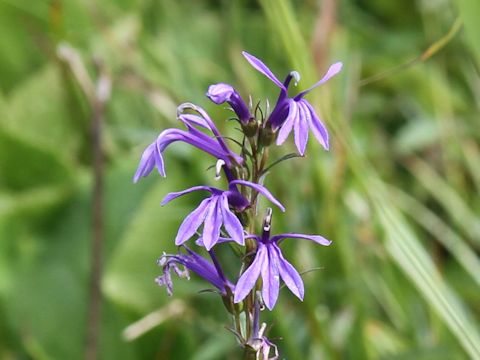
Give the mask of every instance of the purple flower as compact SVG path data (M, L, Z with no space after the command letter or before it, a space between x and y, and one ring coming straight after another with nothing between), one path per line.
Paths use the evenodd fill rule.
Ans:
M277 145L281 145L286 139L293 129L294 131L294 138L296 146L300 154L304 155L308 138L308 129L310 128L318 142L328 151L329 145L328 133L324 125L315 112L311 104L302 98L312 90L326 82L340 71L342 67L342 63L338 62L330 66L327 72L322 79L306 90L302 91L292 98L288 96L288 88L292 79L299 80L299 74L296 72L291 72L282 83L261 60L244 51L243 55L252 66L272 81L281 89L279 97L275 106L268 120L274 131L280 128L276 141Z
M263 236L251 235L247 237L256 239L258 247L254 260L248 269L242 274L237 283L234 298L235 303L242 301L254 287L260 275L263 281L262 288L262 295L264 303L269 310L272 310L278 298L280 281L281 277L285 284L292 292L296 296L303 301L304 293L304 284L299 274L296 270L283 256L278 244L282 239L289 238L299 238L313 241L321 245L328 246L332 242L318 235L310 235L290 233L277 235L270 237L270 224L264 227Z
M239 119L243 124L247 124L253 117L250 112L248 107L236 90L232 86L228 84L223 83L219 83L210 86L207 91L206 95L210 100L216 104L221 104L227 102L232 108L237 115Z
M235 164L239 164L243 163L243 158L229 149L212 121L206 112L201 108L190 103L186 103L179 106L178 110L179 112L178 119L186 125L187 131L176 129L168 129L161 132L157 139L144 150L138 167L134 177L134 182L136 182L142 177L148 176L155 166L162 177L166 176L162 154L165 149L173 142L180 141L187 143L215 157L224 161L227 167L231 167ZM202 116L191 114L181 114L186 109L193 109ZM215 136L213 138L196 128L198 127L205 129L211 132Z
M201 190L210 192L211 196L203 200L197 208L186 217L180 226L175 241L175 245L181 245L194 235L203 222L204 223L202 240L205 247L208 251L219 241L220 235L220 229L222 224L232 240L244 246L244 239L243 226L235 214L230 210L230 206L235 210L240 212L246 209L250 204L246 198L237 190L236 185L241 185L250 187L264 196L283 211L285 210L282 204L277 200L273 196L264 186L246 181L242 180L234 180L229 183L229 190L225 191L217 188L206 186L197 186L178 192L170 193L163 199L162 204L163 205L178 197L192 192Z
M171 269L180 277L189 279L189 270L192 271L206 280L218 289L222 295L226 295L227 291L226 289L227 285L230 289L234 290L234 285L220 275L212 263L193 251L187 247L183 246L187 253L174 255L164 253L157 262L163 269L163 274L155 279L158 285L166 287L167 293L171 296L173 292L173 285L171 277ZM179 269L179 265L184 266L183 270Z

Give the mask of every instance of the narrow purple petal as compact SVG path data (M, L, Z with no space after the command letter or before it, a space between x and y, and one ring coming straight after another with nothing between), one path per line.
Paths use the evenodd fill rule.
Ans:
M186 217L180 226L175 240L175 243L177 246L182 244L192 237L203 222L205 218L208 209L209 209L212 198L210 197L202 201L199 206Z
M211 204L206 214L203 232L203 241L207 250L210 250L215 244L218 240L220 235L220 228L222 224L221 214L221 210L219 204L219 196L215 196L211 198Z
M282 212L285 212L285 208L268 190L268 189L263 186L262 185L243 180L235 180L230 182L230 185L234 185L237 184L247 186L252 188L261 194L266 198L272 203L278 207Z
M279 273L285 284L292 292L296 296L302 301L304 297L304 285L302 279L299 274L293 266L284 258L282 253L279 247L275 243L269 246L276 252L278 264L277 262Z
M206 111L201 107L197 105L190 103L186 102L188 103L183 103L177 107L177 113L182 113L187 109L189 109L195 111L200 114L204 121L208 126L206 127L209 128L217 137L219 132L214 123Z
M329 136L326 128L323 123L318 117L315 112L312 106L305 100L301 100L302 105L305 107L306 112L306 116L309 126L318 142L323 146L325 150L329 150Z
M189 139L185 141L188 142L204 151L205 151L216 157L224 160L228 165L232 164L230 158L232 158L239 164L243 164L243 158L239 155L230 150L226 144L221 134L216 129L211 131L215 134L215 139L211 138L202 132L194 128L189 128ZM214 155L216 151L218 155Z
M199 126L206 129L210 129L210 124L203 118L197 115L191 114L179 114L178 119L184 123L186 125Z
M195 135L199 137L207 137L210 141L214 141L222 150L226 154L227 158L218 155L217 158L221 158L226 161L229 166L230 164L230 159L228 159L228 156L230 156L239 164L243 163L243 158L229 150L229 149L222 137L222 136L216 127L214 123L206 111L202 107L195 105L191 103L182 103L177 109L177 113L181 113L186 109L190 109L195 111L201 115L208 127L212 132L215 137L215 140L208 138L208 136L197 130L191 127L189 128L189 132L193 132L196 130Z
M192 127L189 127L189 132L177 129L168 129L163 131L158 137L156 141L157 151L160 155L172 142L181 141L187 143L200 149L210 154L215 157L225 160L227 164L231 164L229 157L230 153L221 147L219 143L202 132Z
M162 155L162 152L158 151L158 146L156 143L156 151L153 152L154 157L155 161L155 165L157 168L158 173L163 177L166 177L166 175L164 163Z
M282 239L289 238L297 238L309 240L324 246L329 246L332 242L329 240L319 235L298 234L296 233L287 233L283 234L279 234L271 237L269 241L276 242Z
M281 145L286 139L292 130L293 126L299 115L298 110L298 106L296 101L290 100L289 103L289 112L287 117L285 121L281 127L278 134L276 142L277 145Z
M308 125L304 107L300 103L298 106L298 117L295 123L294 128L294 136L295 144L297 148L299 153L303 156L305 152L306 146L308 139Z
M229 242L233 242L235 241L231 238L229 238L219 237L217 242L215 243L217 244ZM195 242L196 245L203 247L205 247L205 245L202 237L199 237Z
M261 272L263 284L262 285L262 294L263 300L266 306L270 310L272 310L278 298L279 292L279 274L277 265L278 261L276 254L273 250L272 252L270 248L267 244L267 256L265 260L262 265Z
M245 51L242 52L243 55L252 66L257 70L263 74L272 81L280 88L285 90L285 88L282 82L278 80L278 79L271 71L261 60L250 54Z
M254 260L248 269L242 274L237 283L235 289L234 299L234 303L237 303L243 300L253 288L260 274L263 264L267 258L267 251L264 245L259 244L258 250Z
M185 266L190 270L196 273L208 281L213 285L223 292L225 292L225 284L214 265L203 257L185 246L185 248L189 254L188 257L188 261L185 261Z
M330 66L323 78L306 90L302 92L295 96L296 99L299 99L315 88L323 84L329 80L331 78L341 71L343 65L341 62L337 62Z
M229 208L227 196L224 194L222 194L219 205L222 211L223 223L227 232L232 238L236 242L241 245L244 245L245 243L243 231L243 227L241 223L234 213L231 212Z
M162 201L161 204L162 206L168 203L174 199L189 193L196 191L207 191L211 193L212 192L212 188L207 186L195 186L182 191L169 193L165 197Z
M141 159L133 179L134 183L137 183L140 177L144 177L148 175L153 169L155 165L155 155L154 153L156 149L155 142L147 146L147 147L142 154Z

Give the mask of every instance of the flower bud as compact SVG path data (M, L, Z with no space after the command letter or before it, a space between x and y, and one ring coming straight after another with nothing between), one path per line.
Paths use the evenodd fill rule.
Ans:
M210 86L207 91L206 95L210 100L216 104L221 104L227 102L232 108L237 115L242 124L248 124L252 117L250 113L249 108L238 93L231 85L223 83L219 83Z

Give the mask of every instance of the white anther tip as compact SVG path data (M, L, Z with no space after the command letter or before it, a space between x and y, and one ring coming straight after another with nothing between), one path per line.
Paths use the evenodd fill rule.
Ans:
M294 85L297 86L299 81L300 81L301 77L299 73L300 72L294 71L290 72L290 74L293 78L294 80Z

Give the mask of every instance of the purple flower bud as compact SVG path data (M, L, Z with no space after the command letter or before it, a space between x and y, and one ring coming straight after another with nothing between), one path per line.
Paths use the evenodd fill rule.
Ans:
M250 113L249 108L235 89L231 85L223 83L219 83L210 86L207 91L206 95L210 100L216 104L221 104L226 102L230 105L237 115L239 119L244 125L248 123L253 117Z

